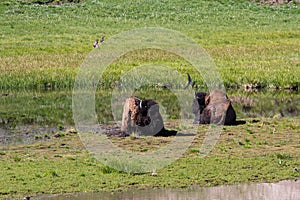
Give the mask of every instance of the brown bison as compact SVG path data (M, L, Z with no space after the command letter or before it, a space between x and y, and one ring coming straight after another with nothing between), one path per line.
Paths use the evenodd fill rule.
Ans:
M159 107L158 103L151 99L142 100L136 97L131 97L126 100L123 109L122 123L121 130L124 136L128 136L132 133L136 133L139 135L163 136L168 136L177 134L173 131L168 131L164 128L163 119L159 111Z
M226 93L220 90L214 90L209 94L203 92L199 92L195 94L195 97L193 103L193 112L195 116L195 123L204 124L208 124L212 123L214 124L235 125L236 123L236 114L231 104L231 100L227 97Z

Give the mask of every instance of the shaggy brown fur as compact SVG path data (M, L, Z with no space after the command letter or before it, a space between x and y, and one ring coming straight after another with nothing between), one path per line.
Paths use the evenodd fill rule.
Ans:
M163 119L159 112L159 105L154 100L150 99L142 100L136 97L131 97L126 100L124 105L121 130L124 136L128 136L132 133L136 133L141 135L164 136L169 136L177 134L173 131L168 131L164 129Z
M199 113L194 112L194 108L193 106L193 111L196 117L194 120L200 124L208 124L212 123L216 124L235 125L236 123L236 114L231 104L231 100L227 97L226 93L220 90L214 90L209 94L201 93L201 95L195 95L198 97L197 101L199 105ZM203 106L203 102L204 100L204 104Z
M124 105L123 110L122 122L121 131L127 134L130 134L133 130L133 128L137 122L138 116L139 110L140 112L139 105L140 100L137 98L135 97L131 97L127 99Z

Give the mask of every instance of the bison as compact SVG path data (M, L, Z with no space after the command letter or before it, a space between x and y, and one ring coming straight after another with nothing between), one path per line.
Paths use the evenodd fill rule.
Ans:
M232 106L231 103L230 99L227 97L226 93L220 90L213 90L210 94L204 93L206 92L201 92L195 93L195 96L192 109L195 116L195 123L204 124L208 124L212 123L214 124L235 125L236 123L236 115L235 111Z
M197 92L199 93L195 93L193 102L192 111L195 116L194 123L199 123L200 121L200 116L202 113L205 107L205 96L208 94L204 92Z
M168 136L177 134L173 131L169 131L164 128L163 119L159 111L159 106L157 102L151 99L142 100L134 96L127 99L124 105L123 110L122 123L121 130L124 136L128 136L132 133L136 133L139 135L163 136Z

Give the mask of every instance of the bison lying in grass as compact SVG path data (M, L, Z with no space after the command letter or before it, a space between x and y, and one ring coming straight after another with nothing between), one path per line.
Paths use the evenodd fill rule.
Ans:
M123 109L122 123L121 130L123 136L128 136L132 133L135 133L139 135L163 136L167 136L176 135L176 131L167 131L164 127L163 119L159 111L159 106L157 102L151 99L142 100L136 97L131 97L126 100ZM236 114L231 104L230 100L227 96L225 92L218 90L214 90L209 94L202 92L195 93L195 97L193 103L193 112L195 115L195 123L204 124L208 124L212 123L214 124L237 125Z
M231 103L230 99L227 97L226 93L220 90L213 90L210 94L204 93L206 92L201 92L195 93L195 97L193 103L193 107L192 109L195 116L195 123L204 124L211 124L209 123L218 124L231 125L235 125L237 124L236 119L236 115L235 111L232 106Z
M126 100L123 109L122 124L121 129L123 136L127 136L132 133L136 133L139 135L163 136L167 136L176 135L176 131L169 131L164 128L163 119L159 111L159 107L158 103L151 99L142 100L136 97L131 97Z

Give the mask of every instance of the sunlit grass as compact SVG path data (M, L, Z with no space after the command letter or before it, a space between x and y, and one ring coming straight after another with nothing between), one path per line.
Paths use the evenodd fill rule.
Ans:
M176 30L188 36L205 48L215 62L226 88L240 88L244 84L258 84L264 87L272 87L300 86L300 57L299 4L293 3L278 6L260 5L247 0L191 1L178 0L150 1L136 1L86 0L79 4L67 4L57 5L35 4L35 0L2 0L0 6L0 91L9 95L0 97L1 126L13 128L25 124L60 127L73 124L72 111L72 95L68 89L72 89L78 68L93 49L92 45L95 39L105 34L107 40L117 33L140 27L162 27ZM299 98L297 93L243 93L238 90L228 92L229 98L243 96L253 100L255 105L250 109L245 101L232 101L239 120L246 118L247 124L238 126L225 127L216 148L205 158L198 157L201 138L195 141L184 157L158 172L156 177L145 174L135 175L119 172L96 161L84 149L78 137L59 132L59 138L42 143L9 147L0 152L0 167L2 171L0 178L0 197L22 197L27 194L110 191L125 190L130 188L206 186L254 182L276 181L300 176L291 169L299 165L299 117L289 118L289 114L296 116L299 110ZM135 67L150 63L167 65L183 74L190 73L199 88L205 88L201 75L187 61L171 53L151 49L150 50L130 52L111 64L99 83L99 90L96 94L96 107L99 123L106 123L112 120L110 91L104 90L113 88L122 75ZM148 91L141 90L136 93L146 98L159 99L171 118L177 118L179 109L168 90ZM138 151L152 151L151 141L138 146L137 140L114 138L115 142ZM46 133L39 137L53 137L53 133ZM255 123L248 117L259 117L259 121ZM281 119L269 119L277 116L281 117L281 112L286 116ZM56 92L50 94L44 91L52 89ZM156 137L156 144L162 141ZM128 140L133 144L127 145Z
M193 39L205 48L214 60L221 74L226 87L240 87L244 84L250 83L265 86L299 86L299 80L297 76L299 72L299 43L300 34L298 26L299 16L299 4L292 3L287 5L276 6L260 5L246 0L242 1L167 1L163 4L153 1L147 1L127 3L122 2L87 0L79 4L64 4L57 6L41 4L30 4L35 1L16 0L0 2L1 29L0 34L0 47L1 69L0 82L1 88L30 88L41 87L45 84L50 83L58 88L72 88L77 69L91 50L93 41L103 35L108 39L115 34L134 28L149 26L165 27L179 31ZM165 52L153 53L145 52L134 52L126 58L120 60L112 66L112 74L104 78L103 82L109 82L104 87L111 87L121 74L128 69L144 63L162 63L171 66L183 74L190 72L199 85L203 86L201 74L194 71L183 59L177 58Z
M203 158L199 157L199 152L207 126L200 126L198 132L192 144L182 157L164 168L156 171L156 176L151 176L151 173L133 174L128 174L104 165L86 151L78 135L61 132L61 137L29 145L17 145L2 149L0 153L0 164L2 171L0 182L0 197L21 197L25 195L50 194L77 192L117 191L131 189L158 188L187 188L191 186L210 186L259 182L272 182L299 177L299 173L292 170L299 165L299 135L298 130L290 127L295 126L299 128L299 119L282 119L278 125L271 119L267 119L264 124L248 121L246 125L227 127L223 131L217 144L207 157ZM139 152L152 151L159 146L168 144L173 138L162 138L132 138L110 138L111 142L125 149ZM274 134L269 134L268 130L275 130Z

